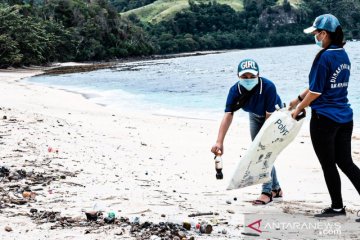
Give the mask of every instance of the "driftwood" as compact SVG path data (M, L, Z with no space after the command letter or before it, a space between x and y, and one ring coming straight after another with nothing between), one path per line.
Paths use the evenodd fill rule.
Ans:
M215 215L214 214L213 212L206 212L202 213L198 212L200 213L189 214L188 217L192 217L203 216Z

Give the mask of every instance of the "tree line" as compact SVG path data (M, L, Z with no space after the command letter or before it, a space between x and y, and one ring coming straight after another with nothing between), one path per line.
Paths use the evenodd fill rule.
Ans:
M157 0L110 0L110 3L116 8L118 12L123 12L138 8L152 3L156 1Z
M303 44L313 42L313 38L303 34L302 30L312 24L315 17L321 14L330 12L337 16L342 24L347 39L360 38L360 2L344 0L340 1L330 0L325 1L311 0L303 0L301 4L295 8L286 0L280 6L276 0L243 0L244 11L238 12L227 5L223 5L213 1L206 3L198 3L193 0L189 0L190 8L177 13L170 19L154 24L140 21L134 13L127 18L120 17L119 12L152 3L156 0L8 0L0 0L0 67L41 64L57 61L97 61L155 54L174 53L204 50L237 49Z
M110 5L108 1L102 0L54 0L32 1L13 1L0 1L0 67L39 64L57 61L95 61L153 54L154 50L143 29L126 19L121 19L115 8Z

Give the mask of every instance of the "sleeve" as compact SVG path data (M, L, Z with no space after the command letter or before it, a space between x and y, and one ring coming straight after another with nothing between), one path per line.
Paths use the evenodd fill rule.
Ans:
M269 88L267 89L265 99L265 111L268 113L272 113L276 110L275 105L278 103L277 98L278 100L276 88L274 84L271 84Z
M309 91L316 94L322 94L323 91L328 77L328 68L326 67L326 63L320 57L319 61L312 66L309 76Z
M237 85L234 85L234 86L230 88L227 98L226 103L225 112L234 112L233 106L236 104L236 101L239 96L239 94L241 93L237 92Z

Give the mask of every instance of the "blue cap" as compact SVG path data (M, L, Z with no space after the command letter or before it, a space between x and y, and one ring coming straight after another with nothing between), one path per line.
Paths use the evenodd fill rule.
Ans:
M254 60L250 59L245 59L241 61L238 66L238 75L239 77L245 73L250 73L254 75L257 75L259 73L259 69L258 65Z
M333 15L331 14L325 14L318 16L315 20L312 26L306 29L304 29L304 33L308 34L313 32L318 29L326 30L330 32L335 32L337 27L340 26L339 20Z

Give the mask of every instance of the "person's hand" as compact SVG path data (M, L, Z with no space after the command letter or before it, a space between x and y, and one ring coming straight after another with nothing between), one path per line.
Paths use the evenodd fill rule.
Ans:
M293 119L297 119L296 118L302 110L298 108L295 108L294 112L293 110L291 114L291 115Z
M289 108L287 109L291 110L295 109L300 102L298 98L297 98L293 100L289 103Z
M223 144L221 143L216 143L216 144L212 146L211 151L213 153L216 155L220 155L221 156L223 154L224 150Z

